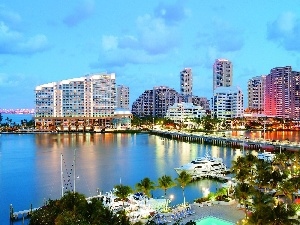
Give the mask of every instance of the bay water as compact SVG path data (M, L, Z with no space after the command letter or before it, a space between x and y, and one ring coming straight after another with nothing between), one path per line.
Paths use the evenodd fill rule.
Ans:
M97 195L97 189L103 193L111 190L116 184L130 185L133 189L136 183L140 182L143 178L148 177L157 184L158 178L164 175L170 175L174 180L177 176L174 168L184 164L199 156L203 156L207 151L213 156L223 158L227 166L231 166L231 160L236 152L230 148L196 144L166 139L153 135L145 134L111 134L107 133L85 134L80 133L60 134L42 133L44 134L0 134L0 191L1 195L0 208L0 224L9 224L9 207L11 203L15 211L30 209L31 203L33 208L42 206L49 199L56 199L60 198L63 186L65 191L74 189L87 197ZM202 197L202 188L208 188L213 191L221 186L219 182L208 180L191 182L185 189L186 200L191 203L195 198ZM171 204L183 203L182 189L177 186L167 190L167 196L173 195L174 199ZM157 189L152 192L153 198L161 198L164 194L163 190ZM63 174L63 181L61 186L61 170ZM23 224L19 222L13 224Z
M43 206L48 199L57 199L61 197L62 191L75 190L83 194L87 197L96 195L98 190L104 193L111 190L116 184L130 185L133 189L136 183L140 182L143 178L148 177L157 184L158 178L164 175L170 175L174 180L177 176L174 168L189 162L198 156L202 156L207 152L215 157L222 157L228 168L239 152L229 147L207 145L194 143L182 142L176 140L164 139L158 136L142 133L135 134L87 133L55 133L7 134L1 133L0 138L0 225L9 224L9 208L11 203L15 211L30 209L31 203L33 208ZM191 203L195 199L203 196L203 189L208 188L212 192L221 187L221 183L210 180L201 180L190 183L185 189L186 200ZM287 138L292 141L299 141L299 132L266 132L266 138L283 140ZM183 202L182 190L179 185L167 190L167 196L174 195L171 205ZM230 135L243 135L252 138L261 136L261 132L231 132ZM161 198L164 194L163 190L158 189L151 192L154 198ZM24 224L21 220L13 224Z

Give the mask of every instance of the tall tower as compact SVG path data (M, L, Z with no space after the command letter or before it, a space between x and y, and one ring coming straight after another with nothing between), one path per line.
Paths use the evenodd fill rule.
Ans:
M118 85L117 88L117 108L124 109L129 109L129 87L122 85Z
M291 66L286 66L284 67L276 67L271 69L270 73L266 77L265 102L264 110L266 115L274 116L284 118L290 118L291 109L290 104L292 100L291 97L291 80L292 70Z
M262 76L260 76L254 77L248 80L248 107L249 109L257 112L262 112L264 109L265 100L264 102L265 93L265 90L266 76L264 75Z
M214 64L213 67L213 91L218 87L228 87L232 86L232 73L233 71L232 64L229 60L225 59L216 59Z
M185 100L188 96L192 96L192 84L193 86L192 72L191 68L184 68L180 73L180 94L182 94Z

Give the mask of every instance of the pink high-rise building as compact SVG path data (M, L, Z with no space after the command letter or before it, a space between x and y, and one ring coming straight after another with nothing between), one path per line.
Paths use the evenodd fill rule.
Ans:
M300 73L292 70L291 66L286 66L284 67L276 67L270 70L270 74L266 76L265 97L265 102L264 113L268 116L273 116L283 118L288 118L299 119L300 117Z

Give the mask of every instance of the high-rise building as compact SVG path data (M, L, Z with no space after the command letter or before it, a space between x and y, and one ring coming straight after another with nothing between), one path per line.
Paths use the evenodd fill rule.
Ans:
M129 109L129 87L122 85L118 85L117 88L117 108L124 109Z
M141 116L148 116L163 117L165 116L169 106L171 106L175 103L178 102L179 94L173 89L166 86L158 86L153 88L153 90L147 90L141 95L139 97L133 104L132 107L132 112L134 115Z
M114 73L112 74L93 74L83 77L70 79L37 86L35 90L36 96L36 117L41 117L58 116L62 117L75 116L84 116L88 117L99 116L112 116L116 107L116 98L115 75Z
M193 81L192 72L191 68L186 68L180 72L180 91L181 95L185 98L189 96L192 96Z
M133 114L139 116L143 117L148 116L153 116L153 107L154 103L153 98L153 90L147 90L135 100L132 105L132 110L131 110Z
M290 86L292 70L291 66L284 67L278 67L271 69L270 73L266 77L265 103L264 111L266 115L279 117L284 118L289 118L291 109L290 108Z
M265 104L264 111L267 116L273 116L283 118L299 119L300 117L300 73L296 71L292 71L291 66L286 66L284 67L276 67L271 69L270 73L266 77L265 100Z
M210 109L210 107L209 100L205 97L192 96L192 101L193 105L197 106L201 106L205 111L209 111Z
M229 60L225 59L216 59L214 64L213 67L213 90L214 90L218 87L228 87L232 86L232 77L233 71L232 64Z
M243 117L244 113L243 102L243 94L240 88L236 87L219 87L215 89L214 94L214 107L213 111L216 117L220 119L228 119L240 117Z
M293 101L291 101L291 118L293 118L299 120L300 120L300 72L294 71L292 71L291 91L291 99L293 99Z
M265 89L266 77L264 74L263 76L259 76L249 79L248 84L248 108L253 112L262 113L264 109L265 100Z
M35 88L36 97L35 102L36 103L35 118L36 125L45 129L50 127L48 126L56 127L60 129L64 126L73 126L77 131L79 124L83 125L87 128L89 124L101 127L108 127L111 119L114 115L115 110L117 106L116 101L116 92L115 73L108 74L104 73L102 74L91 74L83 77L64 80L47 84L40 85Z
M153 88L153 96L154 104L153 111L154 111L153 115L157 117L163 117L165 116L169 106L171 106L175 104L178 100L178 92L173 89L166 86L159 86Z

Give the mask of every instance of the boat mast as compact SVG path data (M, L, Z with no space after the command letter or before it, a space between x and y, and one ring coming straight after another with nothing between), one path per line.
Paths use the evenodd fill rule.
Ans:
M61 153L61 196L62 198L64 194L64 190L62 189L64 189L63 184L63 177L62 164L62 159L63 155Z
M74 149L74 163L73 161L74 165L74 178L73 176L74 188L73 193L75 193L76 189L76 149Z

